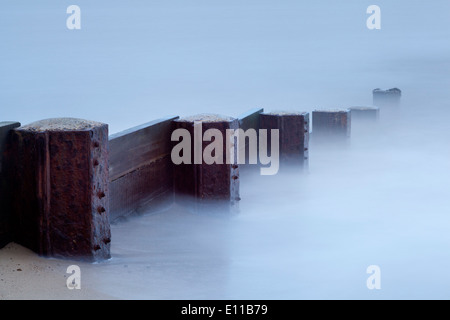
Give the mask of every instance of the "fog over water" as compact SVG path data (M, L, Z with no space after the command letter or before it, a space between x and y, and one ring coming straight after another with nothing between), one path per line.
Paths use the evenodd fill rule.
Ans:
M406 298L450 298L450 149L448 120L450 116L450 29L447 24L450 11L450 2L388 1L282 1L231 1L133 1L125 3L112 1L76 1L82 11L82 30L72 31L65 29L67 3L56 1L27 2L8 1L0 5L0 120L16 120L24 124L49 117L76 117L108 123L112 133L167 115L188 115L207 112L236 116L254 107L262 107L267 111L285 109L311 112L315 109L372 105L372 89L397 87L402 90L401 107L396 111L381 109L379 122L373 126L353 122L351 142L346 148L333 148L311 144L308 172L262 176L241 172L240 213L228 217L191 213L175 205L165 212L137 217L112 225L112 260L96 264L80 264L83 274L83 286L120 298L131 299L311 299L346 298L377 299ZM381 6L382 30L367 30L365 9L373 3ZM381 269L381 290L368 290L366 267L377 264Z

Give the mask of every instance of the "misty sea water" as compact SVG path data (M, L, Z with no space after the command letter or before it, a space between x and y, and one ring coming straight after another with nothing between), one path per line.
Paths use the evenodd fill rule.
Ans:
M81 30L68 30L65 25L67 1L19 1L0 3L0 121L19 121L24 124L51 117L76 117L108 123L113 133L168 115L188 115L207 112L236 116L251 108L260 107L268 111L284 109L304 111L372 104L372 89L398 87L403 91L401 109L394 114L382 109L380 121L373 129L353 127L351 146L338 150L311 146L309 172L269 177L242 173L240 213L229 217L193 214L175 205L166 212L135 217L112 226L112 260L96 264L81 264L84 286L124 299L448 299L450 284L450 144L448 136L450 109L450 29L448 25L450 1L341 1L215 1L75 1L81 9ZM381 9L381 30L368 30L366 7L376 3ZM369 290L366 285L369 265L378 265L381 270L381 290Z

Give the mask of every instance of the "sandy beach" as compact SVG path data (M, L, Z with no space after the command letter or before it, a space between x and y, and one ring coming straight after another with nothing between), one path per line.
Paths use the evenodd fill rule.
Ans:
M79 264L79 262L51 259L41 257L29 250L15 243L11 243L0 250L0 300L58 300L62 299L77 300L114 299L114 297L108 295L97 291L93 288L89 287L88 283L79 290L69 290L66 285L67 277L71 275L66 273L67 267L72 264Z

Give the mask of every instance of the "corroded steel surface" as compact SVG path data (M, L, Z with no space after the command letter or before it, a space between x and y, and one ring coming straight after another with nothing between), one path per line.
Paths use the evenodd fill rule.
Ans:
M14 185L15 237L17 242L45 256L60 257L96 261L109 258L111 237L109 219L108 125L85 120L64 118L40 121L14 130L13 141L17 178Z
M226 129L236 129L240 126L237 119L212 115L198 115L183 119L173 121L173 130L183 128L189 132L191 137L191 164L184 164L174 165L174 184L176 201L191 199L195 204L204 203L209 203L213 204L218 202L232 204L239 200L239 166L235 163L226 163ZM203 122L201 136L209 129L217 129L222 133L223 141L223 164L206 164L204 160L199 164L194 164L194 120ZM209 141L202 141L201 150L203 151L211 142ZM237 144L233 144L234 153L237 157ZM178 143L174 141L174 145Z
M12 240L11 227L10 223L12 211L11 206L11 196L10 179L14 179L14 177L11 173L11 160L10 162L11 155L10 150L11 130L20 126L20 123L16 122L0 122L0 209L0 248L1 248Z
M344 140L350 137L351 131L351 111L348 109L344 110L316 110L312 112L312 129L314 140L319 139L323 139L328 141L337 140Z
M271 152L271 129L279 129L279 150L280 164L284 165L288 164L293 165L307 166L308 162L309 146L309 113L303 112L291 112L281 111L279 112L262 113L260 116L260 129L267 129L268 140L267 144L269 152Z

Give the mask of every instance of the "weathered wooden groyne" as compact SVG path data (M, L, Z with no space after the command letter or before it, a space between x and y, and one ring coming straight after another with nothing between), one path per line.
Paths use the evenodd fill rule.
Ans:
M226 116L198 115L182 118L175 116L160 119L108 136L108 124L91 121L68 118L47 119L22 126L19 122L0 122L0 248L12 240L44 256L94 261L100 261L110 258L111 235L110 223L134 214L155 211L163 211L175 202L186 203L196 210L208 210L220 203L232 207L240 201L239 185L246 182L240 180L240 171L251 166L260 166L259 152L262 146L259 140L277 138L277 150L272 150L272 143L268 144L268 155L278 151L280 167L289 166L307 169L309 156L310 122L314 138L318 140L349 139L352 122L360 119L376 121L381 110L377 107L350 107L342 110L326 109L312 111L312 121L308 112L266 112L261 108L252 109L235 118ZM374 101L385 107L399 104L400 89L384 91L377 89L373 91ZM187 155L176 146L182 139L176 129L183 129L193 138L185 144L193 151ZM229 132L237 132L239 128L245 134L241 139L235 136L227 140ZM174 147L184 162L174 161ZM215 161L201 156L208 152Z

